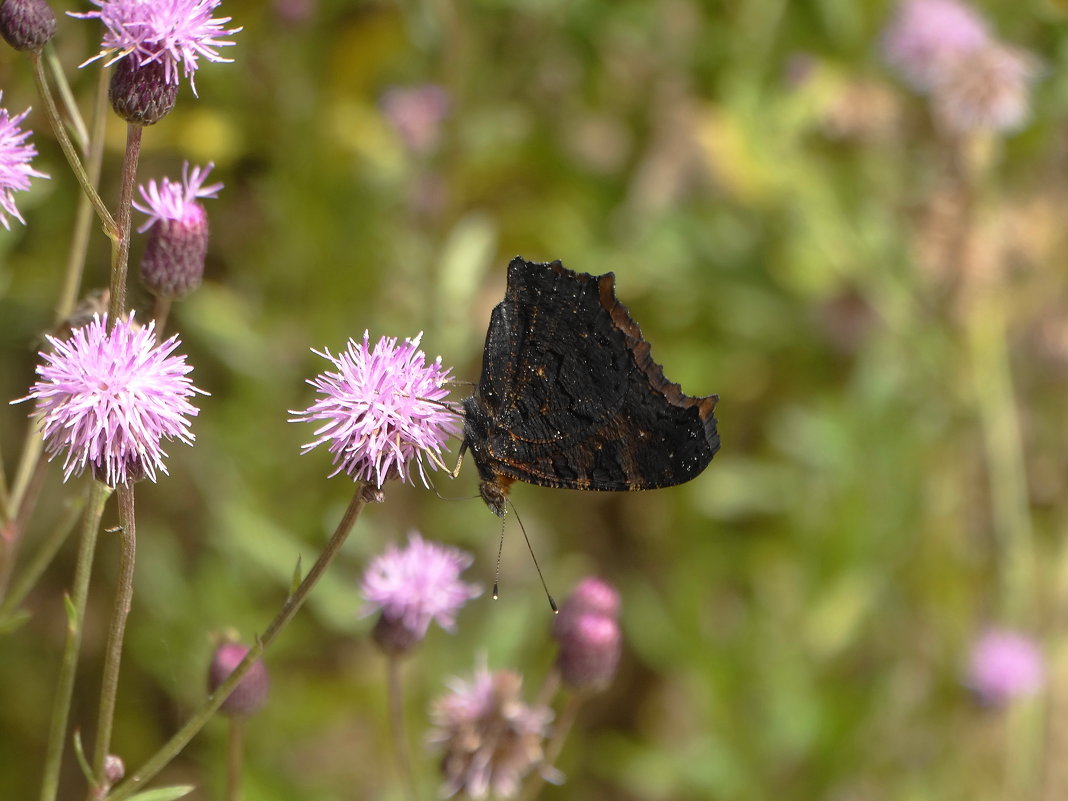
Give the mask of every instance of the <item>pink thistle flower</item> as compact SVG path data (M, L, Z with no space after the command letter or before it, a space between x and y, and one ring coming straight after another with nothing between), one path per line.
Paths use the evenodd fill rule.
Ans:
M46 174L34 170L29 164L37 154L35 147L27 141L32 132L20 129L20 124L29 112L30 108L12 117L6 109L0 107L0 222L6 229L10 229L8 214L24 224L26 223L16 207L13 195L15 191L29 191L31 177L48 178ZM4 93L0 89L0 101Z
M540 768L546 780L559 781L559 773L544 765L543 742L554 714L548 707L528 705L521 698L522 676L512 670L490 673L483 659L470 682L454 678L448 685L450 692L436 701L431 708L431 718L437 730L430 733L429 741L444 744L445 752L441 763L445 781L442 794L449 797L461 791L471 798L480 799L490 796L504 798L516 796L522 780L533 768Z
M142 328L131 320L121 320L108 332L106 316L95 316L92 323L74 330L68 340L47 336L51 351L40 353L45 363L36 367L39 378L28 395L15 403L33 398L50 460L63 451L65 480L89 468L97 479L111 486L128 485L146 476L155 482L157 469L166 475L161 439L175 439L192 445L194 438L187 418L198 415L198 409L186 399L196 394L208 394L194 387L187 375L192 368L185 363L185 357L172 355L180 343L175 335L157 346L153 322Z
M895 16L883 35L882 45L886 61L901 77L904 82L917 91L925 93L930 91L938 81L946 67L962 54L986 45L990 38L986 22L978 12L958 0L903 0L898 4Z
M455 628L456 614L465 603L481 594L481 587L460 581L460 574L474 562L471 555L459 549L424 540L418 532L411 532L406 549L391 545L371 561L362 579L361 592L367 603L367 614L381 609L381 617L376 628L376 640L387 650L402 652L425 636L432 620L451 633Z
M134 201L133 206L150 217L138 230L140 234L152 228L140 267L142 279L147 288L158 296L175 298L183 296L197 288L202 280L208 244L209 230L207 214L197 198L215 198L223 184L203 185L213 166L189 168L189 164L185 163L181 182L164 177L159 185L154 179L138 188L145 203Z
M133 201L134 208L148 215L149 219L138 228L138 233L143 233L158 222L170 221L193 222L203 214L202 206L195 201L200 198L216 198L218 191L223 188L222 182L203 186L214 165L210 163L205 167L193 167L191 171L189 162L183 164L182 181L173 181L165 176L158 184L154 179L138 187L144 202Z
M1015 699L1036 694L1043 686L1045 679L1045 670L1043 657L1036 643L1029 637L1011 630L993 628L983 633L974 644L970 655L967 684L976 694L981 702L993 706L1003 705Z
M425 486L429 486L422 459L426 454L432 466L440 465L443 447L448 438L456 436L461 428L458 414L440 402L449 393L445 387L450 378L450 369L442 368L440 356L428 366L423 351L418 348L422 334L398 344L397 338L382 337L372 350L369 345L369 334L365 332L362 344L350 339L344 353L335 356L327 350L314 352L331 362L337 370L323 373L308 382L323 396L305 411L291 411L291 422L323 422L315 432L317 438L303 447L302 454L322 444L327 444L336 468L330 476L343 472L355 480L380 488L386 480L397 478L411 484L411 466L415 465Z
M235 43L224 38L240 32L243 28L224 29L231 17L212 18L212 14L221 0L90 0L101 10L81 13L68 12L71 16L85 19L98 18L105 27L100 53L83 63L82 67L99 59L106 58L105 67L127 58L136 69L154 63L162 64L165 83L178 85L180 71L188 79L195 96L196 92L194 77L201 57L210 62L232 62L219 54L217 48L231 46Z

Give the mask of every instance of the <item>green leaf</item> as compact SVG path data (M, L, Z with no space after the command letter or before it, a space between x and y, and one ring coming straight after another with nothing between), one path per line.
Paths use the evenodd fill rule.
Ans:
M25 622L31 618L31 614L28 610L22 609L16 609L0 619L0 635L8 634L20 628Z
M130 797L128 801L173 801L189 794L195 787L192 785L176 785L174 786L147 790L136 794Z
M68 631L72 632L76 632L78 628L78 612L69 594L64 594L64 603L67 617Z

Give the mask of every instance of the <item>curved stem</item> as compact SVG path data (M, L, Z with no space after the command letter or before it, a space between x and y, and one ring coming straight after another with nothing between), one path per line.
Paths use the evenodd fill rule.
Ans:
M405 733L403 694L403 684L401 678L401 657L395 653L388 653L387 658L387 675L390 727L393 740L394 754L409 800L416 801L418 794Z
M107 235L113 239L117 231L116 223L93 186L84 168L60 116L43 70L40 51L29 53L37 88L45 104L47 115L54 133L69 164L83 190L95 209Z
M112 490L102 483L94 481L89 492L89 499L84 518L74 577L73 597L66 596L68 619L67 637L56 692L54 696L40 801L54 801L57 796L59 777L79 650L82 636L87 597L98 530L106 501Z
M136 544L136 529L134 491L132 486L119 485L118 489L121 548L119 576L105 651L105 658L92 766L96 785L103 785L105 761L109 751L126 623L132 603ZM90 798L94 798L95 788L90 788Z
M68 317L75 306L79 294L85 264L92 219L92 205L88 195L82 194L79 199L69 252L64 284L57 304L55 321L57 325ZM92 132L89 140L87 170L89 181L94 188L98 188L103 158L105 126L107 116L107 71L101 70L97 90L92 119Z
M117 211L116 236L113 240L109 312L110 326L126 313L126 293L131 221L131 208L142 137L142 126L130 122L127 127L127 136L122 169L119 205Z
M46 59L71 126L78 141L79 146L84 154L88 151L93 141L90 137L75 100L61 63L56 54L54 46L50 43L44 50L44 55ZM109 69L99 69L100 83L106 88L108 80Z
M354 496L335 532L306 576L287 599L264 633L252 646L242 661L193 716L145 764L108 795L108 801L122 801L137 792L177 756L210 719L270 644L292 619L340 549L349 534L365 503L362 497L362 485L357 485Z

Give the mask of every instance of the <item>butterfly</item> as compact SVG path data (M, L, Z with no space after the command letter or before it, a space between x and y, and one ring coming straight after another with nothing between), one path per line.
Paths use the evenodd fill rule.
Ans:
M693 479L705 469L721 445L714 412L719 396L691 397L665 378L662 367L654 362L638 325L615 296L614 273L597 276L567 270L559 260L542 264L515 257L509 264L505 297L492 313L487 333L480 380L472 396L463 400L464 436L459 455L469 451L480 475L480 496L497 516L504 518L509 487L515 481L549 487L597 491L636 491L677 485Z

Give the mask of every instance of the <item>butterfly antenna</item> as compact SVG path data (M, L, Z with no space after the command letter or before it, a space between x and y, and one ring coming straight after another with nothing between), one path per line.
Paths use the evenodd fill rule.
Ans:
M509 505L516 517L528 548L551 609L554 614L559 614L559 609L552 595L549 591L541 569L529 538L516 508L509 500ZM495 581L493 598L497 598L497 586ZM499 548L498 561L498 573L500 562L500 550ZM503 519L502 521L502 546L503 544Z
M493 589L492 587L492 599L496 601L499 597L499 581L503 548L504 536L504 520L502 517L501 524L498 552L496 560Z

